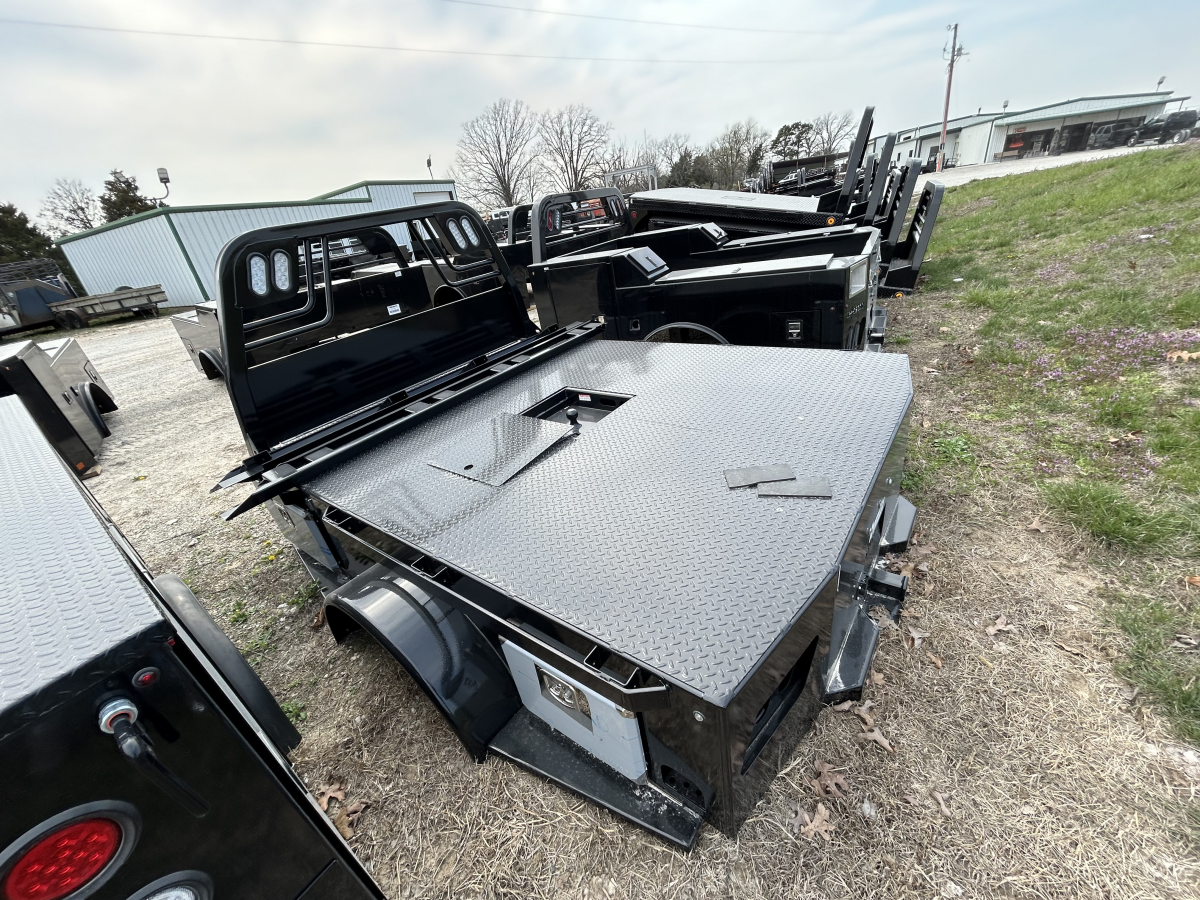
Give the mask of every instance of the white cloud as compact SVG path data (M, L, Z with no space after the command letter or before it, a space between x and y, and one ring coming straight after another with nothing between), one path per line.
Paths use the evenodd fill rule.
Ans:
M0 0L0 17L126 28L512 53L666 59L796 59L804 62L773 65L603 63L508 59L234 42L0 25L0 119L6 123L1 197L34 213L56 177L78 177L98 187L110 168L121 168L152 189L159 164L172 170L172 201L179 204L298 199L368 178L421 178L428 152L440 177L451 160L460 125L500 95L520 98L540 109L576 102L590 105L622 135L681 133L706 141L728 122L752 116L770 128L831 109L857 111L874 103L880 130L939 119L944 89L944 24L957 19L970 57L957 71L952 115L997 106L1006 98L1017 108L1085 95L1149 90L1161 73L1178 93L1200 88L1200 63L1187 45L1200 20L1194 4L1015 0L1002 6L960 2L830 4L823 2L661 2L501 0L514 5L780 31L772 34L635 25L482 8L431 0L216 0L204 4L141 0L48 0L34 4ZM781 33L805 29L838 32L807 36Z

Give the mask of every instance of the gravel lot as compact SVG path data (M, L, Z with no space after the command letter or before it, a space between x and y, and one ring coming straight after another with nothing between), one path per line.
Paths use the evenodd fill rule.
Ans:
M301 567L261 510L224 524L219 518L246 490L209 494L210 486L245 455L224 387L197 374L166 318L113 324L76 333L121 404L102 454L103 473L87 483L156 573L174 571L185 578L297 720L305 739L292 758L310 788L337 780L347 784L346 803L370 801L351 844L391 897L721 898L726 897L1196 897L1195 847L1181 823L1180 803L1200 785L1200 767L1111 674L1110 646L1095 614L1097 573L1088 570L1078 539L1063 528L1034 533L1023 526L1042 510L1031 488L1017 483L936 502L921 511L927 573L914 591L912 623L930 633L922 649L908 650L897 631L884 632L870 712L897 752L855 738L863 730L854 714L827 709L735 841L707 827L690 855L501 761L475 765L399 665L364 637L337 646L324 628L311 627L317 605ZM918 394L916 418L950 416L961 401L920 372L944 347L936 295L893 306L893 325L908 331ZM844 796L823 799L835 828L827 840L798 836L791 823L798 808L815 811L814 764L829 761L845 778ZM1003 613L1016 629L987 636L983 627Z

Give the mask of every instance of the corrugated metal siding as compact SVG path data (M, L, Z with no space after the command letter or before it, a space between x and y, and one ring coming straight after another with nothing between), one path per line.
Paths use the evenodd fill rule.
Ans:
M1090 98L1072 101L1046 108L1026 111L998 120L996 124L1007 126L1050 119L1054 119L1112 110L1138 111L1148 107L1161 111L1167 101L1160 95L1145 95L1115 98Z
M992 132L992 125L990 121L984 121L963 129L959 137L956 154L959 166L979 164L987 161L987 144Z
M220 250L230 239L252 229L413 206L415 191L445 191L454 196L454 182L413 184L370 184L309 204L171 211L169 215L188 254L185 259L163 214L74 240L61 246L90 293L102 293L122 284L137 286L162 282L168 297L167 306L190 306L216 296L215 269ZM412 246L402 225L389 229L398 241ZM205 297L188 267L188 257L204 289Z
M166 216L157 216L61 245L63 251L88 292L92 294L107 293L121 286L140 287L161 283L168 298L167 306L189 306L206 301L188 266L188 262L171 232Z

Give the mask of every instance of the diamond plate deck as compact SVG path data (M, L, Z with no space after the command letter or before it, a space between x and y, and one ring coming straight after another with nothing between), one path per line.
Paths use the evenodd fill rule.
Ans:
M0 398L0 547L4 550L0 571L0 715L163 620L150 595L82 494L81 487L46 441L19 399L15 397Z
M772 348L591 341L471 399L310 481L306 487L322 499L468 572L722 705L839 563L843 548L913 397L906 356ZM435 449L500 412L516 413L564 388L635 395L592 428L557 444L499 488L438 471L427 463ZM759 498L753 489L729 490L723 471L760 464L765 460L789 464L797 472L827 474L834 499L813 502Z

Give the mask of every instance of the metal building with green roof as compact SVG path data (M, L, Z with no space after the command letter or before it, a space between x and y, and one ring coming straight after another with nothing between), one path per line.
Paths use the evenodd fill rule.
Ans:
M167 207L156 209L60 239L58 243L89 294L106 293L120 288L161 284L168 297L167 307L185 307L215 299L215 265L221 248L234 236L261 227L400 208L457 198L453 181L408 180L404 181L366 181L303 201L222 205ZM398 242L412 246L407 232L394 234Z

